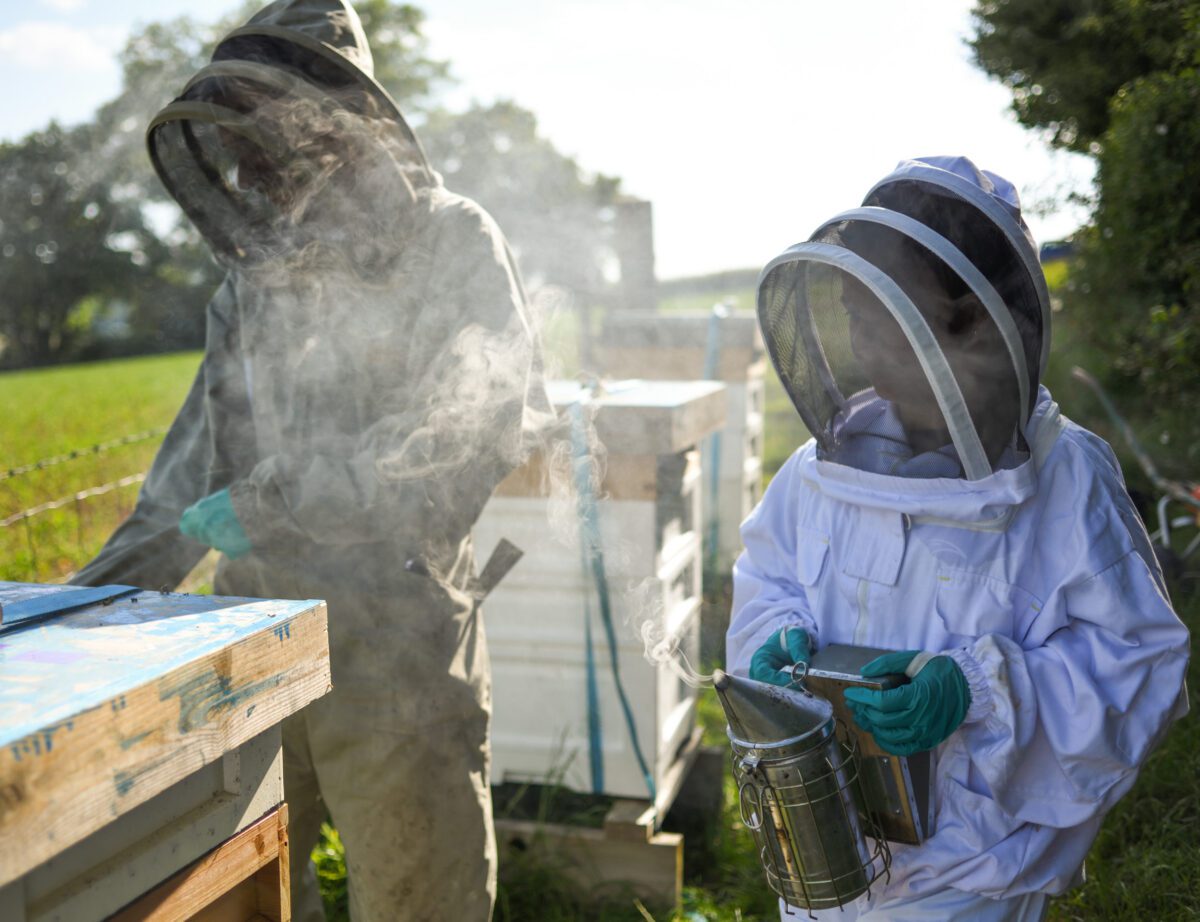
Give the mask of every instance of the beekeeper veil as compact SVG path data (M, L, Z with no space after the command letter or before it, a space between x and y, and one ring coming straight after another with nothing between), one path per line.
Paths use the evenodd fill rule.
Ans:
M163 183L224 262L241 265L289 257L318 240L327 243L345 234L347 247L369 245L372 240L395 239L422 190L438 182L416 138L388 93L374 80L372 56L356 12L345 0L276 0L220 42L209 64L188 83L179 97L156 115L146 133L150 157Z
M977 480L1027 458L1025 434L1049 347L1049 301L1035 246L1021 218L1016 192L1006 180L979 170L966 158L943 157L906 161L869 192L860 208L844 212L821 225L808 241L792 247L767 265L759 279L757 308L769 355L794 405L817 442L820 458L877 473L911 477L956 477Z

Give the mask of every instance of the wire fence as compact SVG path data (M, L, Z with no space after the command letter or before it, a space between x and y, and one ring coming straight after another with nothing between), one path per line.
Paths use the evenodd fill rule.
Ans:
M0 520L0 528L8 527L43 513L64 507L72 503L78 504L84 500L108 493L115 489L143 482L147 472L140 472L111 482L88 488L68 496L42 503L38 505L18 512Z
M68 462L103 454L114 449L165 436L166 428L159 428L136 433L50 457L0 471L0 482L26 475Z
M0 578L45 582L66 579L99 549L100 545L133 508L132 498L124 495L126 488L135 488L147 478L145 469L118 477L120 458L102 463L99 458L116 449L160 439L166 432L165 427L141 431L0 470L0 485L23 485L7 498L26 508L4 510L0 505ZM45 484L29 480L29 475L88 458L96 462ZM72 483L93 478L93 485L68 492ZM114 501L95 504L98 498L112 495ZM143 467L144 459L124 459ZM61 493L55 498L41 500L47 494ZM107 473L109 479L96 485Z

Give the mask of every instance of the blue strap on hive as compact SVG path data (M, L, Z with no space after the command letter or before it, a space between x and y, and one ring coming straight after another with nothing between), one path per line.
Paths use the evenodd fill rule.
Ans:
M137 587L113 584L97 587L66 588L59 592L47 593L17 602L4 604L0 609L0 634L36 623L40 621L140 591Z
M710 510L707 543L708 572L715 574L717 562L720 508L719 503L721 439L721 430L717 429L711 436L709 443L711 468L708 501ZM703 374L705 380L714 380L718 378L720 350L721 321L729 315L729 310L724 303L719 303L713 307L708 323Z
M646 783L651 802L656 799L655 784L640 746L635 720L620 677L617 646L600 532L597 505L591 479L592 463L584 428L582 404L577 402L570 406L573 463L580 519L581 541L585 583L590 575L595 587L610 656L610 665L616 690L621 704L633 751ZM594 794L604 793L602 736L600 730L599 700L591 628L590 594L585 591L585 615L588 703L589 754Z

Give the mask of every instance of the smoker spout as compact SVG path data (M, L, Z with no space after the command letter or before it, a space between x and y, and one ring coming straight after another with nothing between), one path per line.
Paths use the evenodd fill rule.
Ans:
M744 741L763 744L792 740L824 727L833 717L832 705L826 700L802 689L781 687L716 670L713 675L713 682L733 735Z

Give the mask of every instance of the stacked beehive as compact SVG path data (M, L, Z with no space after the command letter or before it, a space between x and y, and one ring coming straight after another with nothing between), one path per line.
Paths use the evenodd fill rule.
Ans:
M481 559L503 537L525 550L526 556L484 604L493 671L493 781L559 781L575 791L593 792L595 780L589 768L587 618L591 618L604 779L599 794L646 799L650 796L623 715L591 571L584 568L576 497L566 473L556 482L545 457L537 456L503 482L476 525L475 536ZM727 397L720 382L657 382L620 383L594 397L585 409L606 452L597 508L616 638L618 672L636 724L636 736L661 802L671 794L666 780L695 724L695 693L669 668L646 659L642 630L697 661L702 557L702 473L696 445L723 424ZM550 396L560 412L587 397L576 383L553 382Z
M715 470L712 439L705 441L703 462L707 505L705 539L710 535L714 516L717 524L715 562L720 572L727 572L742 549L738 527L760 498L764 444L765 358L759 327L754 314L731 313L714 319L710 313L684 312L666 314L628 311L609 313L593 352L598 371L607 377L683 380L710 378L726 383L726 423L721 432ZM709 496L714 469L717 476L716 503Z

